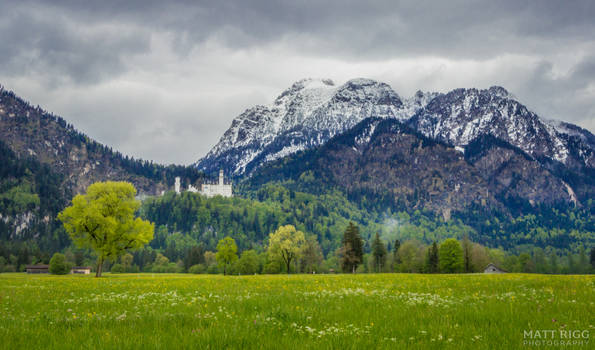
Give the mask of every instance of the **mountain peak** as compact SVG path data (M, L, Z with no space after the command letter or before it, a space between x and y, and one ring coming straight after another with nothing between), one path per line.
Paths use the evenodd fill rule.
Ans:
M502 98L509 98L513 96L504 88L500 86L492 86L488 89L488 93L489 93L494 96L496 96Z
M445 93L426 92L418 91L410 98L403 100L388 84L371 79L363 78L351 79L341 85L336 85L332 80L307 78L297 81L280 95L273 104L249 109L236 118L215 147L195 165L206 173L217 171L221 168L236 175L249 174L266 162L326 143L331 138L351 128L363 120L370 117L397 119L428 137L456 146L464 147L479 137L489 135L505 141L535 157L543 157L568 165L570 161L582 166L594 167L595 157L591 145L591 136L568 127L555 127L545 123L501 86L492 86L486 89L461 88ZM569 145L575 145L576 151L571 150Z
M298 81L294 83L290 89L294 89L298 90L305 89L328 88L332 88L336 86L332 79L324 78L305 78Z
M379 84L384 84L374 80L366 78L356 78L348 80L345 84L345 86L367 86Z
M257 109L251 108L237 117L215 147L196 165L207 172L216 170L222 167L226 170L238 175L248 172L262 163L271 160L324 143L330 138L350 128L362 120L372 116L376 117L402 119L403 102L389 85L375 80L362 78L352 79L338 87L331 79L317 79L310 78L297 81L277 97L272 105Z

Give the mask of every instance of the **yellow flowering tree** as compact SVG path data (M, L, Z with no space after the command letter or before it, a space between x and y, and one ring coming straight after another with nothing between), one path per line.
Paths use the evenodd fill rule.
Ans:
M286 225L278 228L275 232L270 234L269 238L268 253L271 258L276 259L281 259L286 265L288 275L290 272L291 262L296 260L301 256L305 240L305 236L303 232L299 231L292 225Z
M135 199L136 191L133 185L127 182L113 182L109 181L95 183L89 186L86 194L73 197L72 205L64 209L58 216L71 238L79 248L92 248L98 255L98 263L96 277L101 277L103 262L107 259L114 261L129 250L140 248L152 240L154 232L154 224L134 216L141 203Z

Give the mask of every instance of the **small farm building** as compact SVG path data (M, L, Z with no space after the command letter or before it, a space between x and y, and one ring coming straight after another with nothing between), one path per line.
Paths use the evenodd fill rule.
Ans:
M497 266L492 263L489 263L484 270L484 273L506 273L506 271L497 267Z
M76 266L71 269L71 273L74 274L90 274L91 272L91 267Z
M49 273L49 265L27 265L26 268L26 272L31 274L48 273Z

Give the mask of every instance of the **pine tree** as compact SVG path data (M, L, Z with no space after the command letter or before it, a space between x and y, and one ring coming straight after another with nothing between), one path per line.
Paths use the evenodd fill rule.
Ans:
M465 234L463 239L462 244L464 263L464 272L468 273L472 272L471 259L471 243L469 239L467 234Z
M439 270L439 256L437 243L434 241L432 245L428 250L428 272L431 273L437 273Z
M588 270L588 264L586 255L584 247L581 246L579 250L579 255L578 262L577 273L586 273Z
M342 242L343 245L342 250L342 268L344 272L350 272L355 273L356 270L359 264L361 264L363 260L363 242L360 236L359 231L359 227L350 222L344 233L344 236Z
M400 264L400 259L398 253L399 247L400 249L401 244L399 239L396 239L394 244L393 251L393 271L396 271L397 269L397 265Z
M376 233L375 238L372 244L372 254L374 258L374 267L377 272L381 272L386 262L387 250L383 243L380 239L379 233Z
M556 253L552 251L551 255L550 256L550 272L554 274L555 274L559 273L558 260L557 254Z

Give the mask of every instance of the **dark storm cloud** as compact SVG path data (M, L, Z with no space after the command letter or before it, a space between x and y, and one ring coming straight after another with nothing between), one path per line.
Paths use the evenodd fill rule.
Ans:
M126 69L122 56L143 52L149 49L149 33L119 25L89 25L65 16L58 11L45 12L39 7L30 5L26 7L21 5L12 7L5 5L0 8L3 15L0 15L0 32L2 36L0 43L0 71L7 75L15 75L34 74L43 75L47 73L56 74L54 80L66 76L83 83L94 82L121 72Z
M325 75L338 80L361 76L384 80L405 96L418 89L444 91L458 87L485 87L495 84L503 85L541 115L575 122L593 131L595 127L594 87L595 27L595 1L461 1L363 1L359 0L227 1L104 0L100 1L61 0L0 1L0 83L63 116L96 138L133 155L164 161L190 162L205 154L237 114L250 105L266 102L297 79L309 76ZM127 127L114 132L110 125L118 124L123 117ZM142 143L148 135L154 135L157 145ZM181 155L178 149L187 149L189 154Z
M588 56L574 66L567 75L557 76L553 71L553 64L546 61L539 63L528 78L524 80L519 88L525 98L531 100L535 111L543 117L555 117L578 124L588 129L592 132L595 131L595 94L595 84L595 56ZM568 113L569 109L572 114Z
M286 40L297 50L307 48L314 54L339 54L348 59L366 58L379 59L398 56L437 55L445 57L484 58L503 53L530 53L536 50L549 50L593 40L595 9L595 1L428 1L269 1L146 1L58 1L20 1L18 7L31 11L62 13L82 26L100 23L108 25L129 24L151 31L169 32L176 38L177 48L183 51L208 39L215 39L232 48L243 48ZM127 54L125 45L118 45L123 54Z

